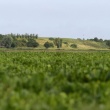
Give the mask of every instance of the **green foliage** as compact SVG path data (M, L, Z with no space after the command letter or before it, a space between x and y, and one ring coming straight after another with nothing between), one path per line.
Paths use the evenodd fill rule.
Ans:
M37 43L35 39L30 38L29 40L28 38L27 46L30 47L38 47L39 45L38 41Z
M13 42L13 38L9 36L5 36L5 38L4 36L1 42L1 45L7 48L11 48L11 46Z
M48 39L52 41L55 39L51 37Z
M71 44L70 47L75 48L77 48L77 44Z
M43 52L0 52L0 110L74 110L101 110L99 109L105 110L109 110L110 108L109 102L110 100L110 51L106 52L102 51L104 52L74 52L76 53L68 52L49 52L51 53Z
M89 39L87 40L98 42L103 42L103 39L100 39L96 37L93 39Z
M17 43L16 42L12 42L11 47L13 48L17 47Z
M0 34L0 42L2 40L3 36L4 35Z
M54 41L55 46L57 46L57 48L61 48L62 46L62 39L58 38L55 38Z
M51 43L47 41L47 42L44 43L44 47L49 48L50 47L54 47L53 43Z
M24 34L16 34L10 33L12 34L8 34L4 35L0 34L0 39L4 37L5 36L9 36L13 38L13 39L22 38L28 38L26 39L32 38L36 38L37 39L38 38L38 34L26 34L28 33Z
M28 40L24 38L24 39L17 40L16 43L18 47L23 47L27 46L27 44Z
M98 38L96 37L95 36L94 41L98 42Z
M110 47L110 40L106 40L105 43L106 41L106 45Z
M11 33L11 34L4 35L0 35L0 41L1 39L0 44L1 47L11 48L12 46L12 48L17 47L22 47L26 46L31 47L38 47L39 44L37 43L35 39L38 38L38 35L32 34L28 35L30 34L26 34L22 35L18 34L16 35Z

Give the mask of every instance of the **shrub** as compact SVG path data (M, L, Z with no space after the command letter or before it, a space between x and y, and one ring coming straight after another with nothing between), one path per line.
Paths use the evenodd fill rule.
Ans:
M45 42L44 45L44 47L49 48L50 47L54 47L53 43L47 42Z
M55 39L51 37L48 39L53 41Z
M13 48L17 47L17 43L16 42L12 42L11 47Z
M27 46L30 47L38 47L39 45L38 41L37 43L36 40L31 38L32 39L28 39Z
M11 48L11 45L13 41L13 38L9 36L6 36L2 39L1 44L1 45L7 48Z
M107 40L106 43L106 45L110 47L110 40Z
M70 47L75 48L77 48L77 45L75 44L71 44Z

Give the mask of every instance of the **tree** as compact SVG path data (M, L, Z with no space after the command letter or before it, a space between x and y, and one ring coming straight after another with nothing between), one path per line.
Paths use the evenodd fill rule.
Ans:
M17 46L16 42L12 42L11 47L14 48Z
M94 39L95 42L98 42L99 40L96 36Z
M34 35L36 39L38 38L38 34L37 34L35 35Z
M0 40L2 40L3 36L4 35L0 34Z
M110 40L106 40L105 43L106 41L106 45L110 47Z
M49 48L50 47L54 47L53 43L51 43L47 41L47 42L44 43L44 47Z
M6 36L2 39L1 44L1 45L7 48L11 48L11 46L13 42L13 38L9 36Z
M52 41L55 39L51 37L48 39Z
M56 48L61 48L62 46L62 39L58 38L56 38L55 40L54 38L54 44L58 47Z
M28 38L27 46L30 47L38 47L39 45L38 41L37 43L35 39L30 38L29 40Z

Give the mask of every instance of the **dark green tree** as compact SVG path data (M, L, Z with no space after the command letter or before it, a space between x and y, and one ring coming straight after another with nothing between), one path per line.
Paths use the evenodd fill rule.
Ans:
M105 43L106 41L106 45L110 47L110 40L106 40Z
M51 37L48 39L52 41L55 39Z
M98 42L99 40L96 36L94 39L95 42Z
M29 40L28 38L27 46L30 47L38 47L39 45L38 41L37 43L35 39L30 38Z
M47 41L47 42L44 43L44 47L49 48L50 47L54 47L53 43L51 43Z
M37 39L38 38L38 34L34 35L35 38Z
M17 43L16 42L12 42L11 47L13 48L17 47Z
M3 38L1 42L1 45L7 48L11 48L11 46L13 42L13 38L10 36L7 36L3 37Z
M0 34L0 40L2 40L3 36L4 35Z

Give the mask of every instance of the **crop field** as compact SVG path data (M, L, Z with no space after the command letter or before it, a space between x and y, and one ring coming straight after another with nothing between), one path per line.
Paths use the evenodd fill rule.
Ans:
M0 110L94 110L110 110L110 56L110 52L108 51L99 51L91 52L87 51L89 52L0 52Z

